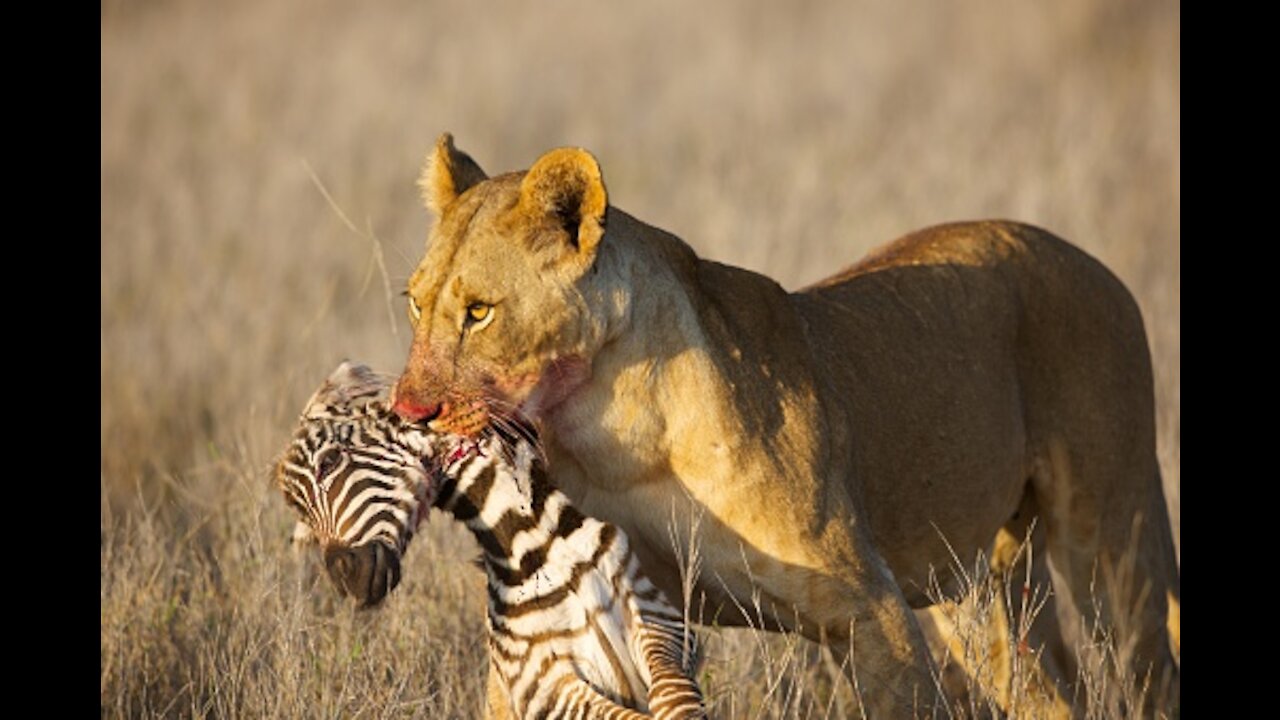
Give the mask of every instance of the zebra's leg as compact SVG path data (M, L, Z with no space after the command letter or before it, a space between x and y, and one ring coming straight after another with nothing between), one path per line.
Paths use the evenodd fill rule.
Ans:
M505 682L495 666L491 661L489 665L489 671L486 686L486 700L484 714L485 720L516 720L509 701L509 691Z
M554 705L544 717L551 718L584 718L584 720L648 720L653 717L619 705L602 695L589 684L575 675L566 675L557 684Z
M640 646L650 679L647 702L651 715L658 720L689 720L705 718L706 713L699 685L692 676L696 664L691 660L696 654L692 636L686 640L686 626L679 620L656 621L646 617L646 623L641 629Z

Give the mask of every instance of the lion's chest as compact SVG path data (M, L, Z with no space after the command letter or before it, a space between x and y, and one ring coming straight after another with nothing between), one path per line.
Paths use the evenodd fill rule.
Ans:
M610 372L606 365L605 372L597 370L591 383L577 391L571 398L548 413L543 437L551 456L549 466L558 483L577 501L581 495L564 486L562 482L584 491L620 492L643 483L659 480L669 473L671 446L669 439L671 424L658 398L654 397L652 382L643 366Z

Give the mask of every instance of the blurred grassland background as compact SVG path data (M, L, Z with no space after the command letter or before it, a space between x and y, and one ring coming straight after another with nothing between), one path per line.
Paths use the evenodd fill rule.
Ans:
M101 698L103 715L472 716L483 689L482 578L468 563L474 545L438 515L410 553L404 583L379 613L352 614L286 545L291 520L267 476L306 396L343 357L398 373L408 348L409 330L399 292L419 257L430 221L414 185L424 154L444 129L490 173L527 167L543 151L559 145L583 145L599 157L613 204L680 236L706 257L765 272L792 289L828 274L903 233L943 221L1001 216L1045 226L1103 260L1136 295L1146 321L1155 365L1160 459L1176 536L1180 527L1180 16L1177 2L747 2L591 4L563 2L120 2L102 3L101 212ZM710 654L704 678L713 713L723 717L822 717L831 695L816 652L804 643L710 630ZM349 229L317 187L313 173L359 232ZM381 249L394 298L391 314L376 253Z

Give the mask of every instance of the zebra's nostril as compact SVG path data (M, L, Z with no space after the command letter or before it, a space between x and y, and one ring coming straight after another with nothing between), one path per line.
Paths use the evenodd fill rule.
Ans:
M398 554L381 542L374 542L369 545L371 561L371 572L369 578L368 593L362 600L362 604L366 607L371 607L380 603L396 586L400 579L400 570Z
M380 603L391 590L395 588L400 579L400 566L398 553L384 543L376 541L352 548L335 546L324 549L324 560L326 569L333 583L343 595L353 596L362 607L371 607Z
M331 546L324 550L324 564L332 582L342 594L358 594L354 592L358 586L357 579L359 572L359 563L355 552L351 548Z

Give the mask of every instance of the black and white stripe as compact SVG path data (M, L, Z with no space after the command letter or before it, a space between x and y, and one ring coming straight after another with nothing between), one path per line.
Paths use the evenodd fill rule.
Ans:
M399 559L428 505L439 507L466 525L481 546L488 583L491 663L507 688L510 707L516 717L642 718L705 718L699 687L692 678L696 655L692 635L681 614L644 574L623 530L581 513L551 483L531 441L492 433L476 442L433 433L401 421L380 398L371 398L370 372L344 364L313 399L280 466L281 487L294 503L303 505L303 519L319 543L373 543L395 550L396 579ZM336 446L343 460L325 460L327 473L318 472L325 452Z

